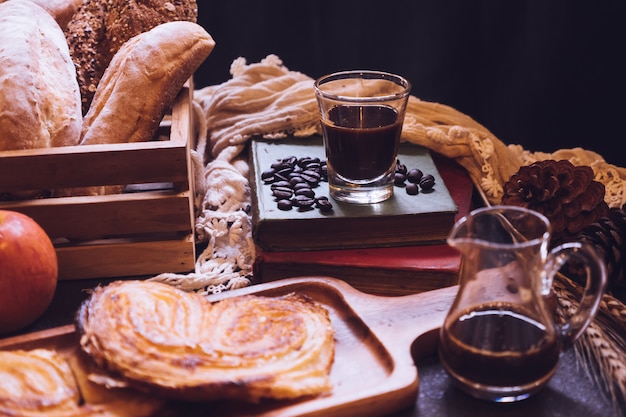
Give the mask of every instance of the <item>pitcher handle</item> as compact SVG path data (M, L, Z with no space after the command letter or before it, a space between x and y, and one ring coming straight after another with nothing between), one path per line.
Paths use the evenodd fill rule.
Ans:
M570 242L558 246L551 250L548 256L546 266L546 279L543 290L545 296L550 290L554 277L563 265L575 259L583 264L587 273L586 284L577 310L567 321L559 326L563 349L571 346L580 336L591 322L596 313L607 284L607 275L605 266L593 248L586 244L578 242Z

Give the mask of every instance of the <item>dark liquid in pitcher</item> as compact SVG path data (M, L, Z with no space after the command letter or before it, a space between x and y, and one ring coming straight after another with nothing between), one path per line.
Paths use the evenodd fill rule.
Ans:
M462 314L445 329L440 340L439 355L442 363L452 374L475 383L493 386L519 386L533 383L552 373L557 364L560 352L555 337L546 334L543 325L527 318L520 309L508 305L505 310L498 304L485 306Z
M342 106L333 107L329 112L329 118L332 124L325 120L322 125L326 139L327 161L336 173L345 178L355 180L373 179L386 173L394 163L402 127L402 121L398 119L398 115L394 108L386 106Z

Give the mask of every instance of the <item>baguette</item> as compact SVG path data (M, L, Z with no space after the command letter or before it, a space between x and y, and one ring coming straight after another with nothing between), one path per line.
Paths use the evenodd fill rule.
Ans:
M18 150L79 144L82 122L80 95L75 70L63 32L59 25L48 12L33 2L25 0L8 0L0 4L0 150Z
M145 141L152 139L166 110L170 107L184 84L211 52L215 44L211 36L198 24L186 21L175 21L161 24L132 38L124 44L114 56L102 77L88 111L83 120L83 127L80 145L112 143L123 143Z

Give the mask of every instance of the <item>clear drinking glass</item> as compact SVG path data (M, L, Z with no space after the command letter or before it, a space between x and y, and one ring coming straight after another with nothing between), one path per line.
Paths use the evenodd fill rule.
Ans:
M321 77L313 83L320 112L324 144L326 153L330 194L335 200L351 203L366 204L382 202L392 196L394 185L394 173L401 133L411 86L409 82L401 76L385 72L366 70L355 70L335 73Z

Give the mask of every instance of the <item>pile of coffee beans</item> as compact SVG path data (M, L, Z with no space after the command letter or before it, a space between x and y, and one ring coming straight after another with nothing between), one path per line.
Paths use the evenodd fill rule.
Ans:
M315 190L321 181L328 181L326 161L316 157L303 157L290 156L283 158L277 159L270 167L261 173L263 183L270 186L278 208L285 211L290 210L295 207L300 211L306 211L316 209L326 213L332 212L333 207L327 196L317 196ZM394 174L394 186L405 188L406 193L410 195L417 195L420 191L429 192L433 190L435 179L433 175L424 173L418 168L409 169L397 159Z
M416 168L409 169L398 159L396 163L394 175L394 182L395 186L405 188L406 193L410 195L418 195L421 187L422 192L431 192L435 184L435 179L433 175L429 174L424 174L420 169Z
M328 196L317 196L314 189L318 187L320 182L328 180L326 162L316 157L301 157L289 156L277 160L266 170L262 172L261 177L264 184L269 184L276 201L280 210L290 210L295 207L300 211L312 210L316 208L322 212L331 212L333 208Z

